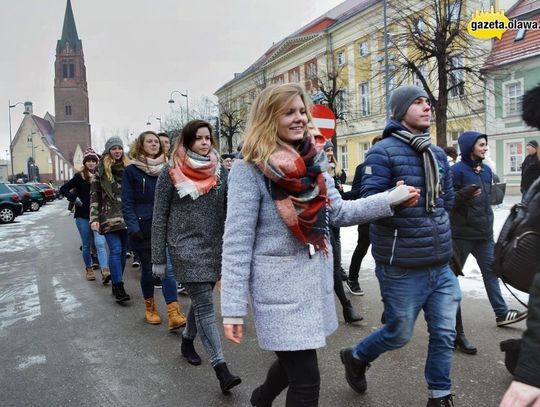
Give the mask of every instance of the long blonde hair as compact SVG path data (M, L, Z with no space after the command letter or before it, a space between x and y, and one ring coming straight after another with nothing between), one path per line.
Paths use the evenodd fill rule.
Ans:
M313 120L310 112L311 102L305 91L299 84L289 83L288 84L272 85L264 89L257 97L252 106L247 124L243 146L241 151L244 160L258 164L267 162L272 152L280 145L286 144L278 137L278 118L285 108L296 96L300 96L306 108L306 114L310 123Z
M113 180L112 170L111 168L112 166L115 162L115 160L110 153L109 151L103 158L103 167L104 175L108 180L112 182ZM121 159L125 168L128 164L129 166L129 160L126 155L124 152Z

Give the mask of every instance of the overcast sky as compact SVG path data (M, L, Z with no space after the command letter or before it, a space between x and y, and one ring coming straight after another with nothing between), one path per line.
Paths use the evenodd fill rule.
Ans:
M83 43L87 72L90 106L90 121L94 135L101 137L101 133L128 128L136 134L145 129L149 115L167 115L172 107L167 103L171 91L189 89L190 103L205 95L212 95L222 85L232 78L234 72L242 72L275 42L283 38L340 3L340 0L274 0L270 2L253 0L199 0L193 1L171 0L71 0L79 36ZM28 100L33 102L35 114L42 116L48 111L54 114L54 67L56 42L61 36L66 0L0 0L0 48L2 55L0 66L0 157L5 158L9 143L8 114L8 98L12 103ZM18 106L12 110L12 131L14 135L22 119L23 106ZM185 99L176 95L177 103L185 103Z

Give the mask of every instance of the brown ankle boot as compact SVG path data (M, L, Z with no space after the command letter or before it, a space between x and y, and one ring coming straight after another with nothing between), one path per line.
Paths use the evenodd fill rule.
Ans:
M147 323L156 325L161 323L161 319L157 310L155 304L154 298L148 298L150 299L145 299L145 318Z
M179 303L176 301L167 304L168 316L168 327L170 331L175 330L181 327L186 325L186 318L180 310Z
M96 279L94 272L92 267L87 267L86 270L85 275L87 280L90 281L95 281Z
M110 268L104 267L101 271L102 284L105 285L111 280L111 275L109 269Z

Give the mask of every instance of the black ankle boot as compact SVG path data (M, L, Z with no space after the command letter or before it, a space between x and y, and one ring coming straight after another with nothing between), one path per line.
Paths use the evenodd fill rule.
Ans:
M454 344L455 349L467 354L473 355L477 353L477 348L472 345L465 336L464 333L459 333L456 337Z
M113 288L112 289L115 296L115 299L117 303L122 303L122 302L130 300L130 296L125 292L123 281L119 283L113 284Z
M437 398L429 398L428 400L427 407L454 407L453 399L451 394L448 395L443 397Z
M222 362L215 366L214 368L217 377L220 383L220 386L223 393L227 393L231 389L241 383L240 377L232 375L229 370L225 362Z
M350 387L355 391L360 394L364 394L367 388L367 383L365 375L366 370L369 368L370 364L360 359L355 358L352 352L352 348L345 348L340 351L340 356L341 360L345 367L346 379Z
M350 301L349 301L344 305L343 306L343 313L344 319L346 323L350 323L357 322L363 320L363 317L356 313Z
M181 351L182 355L187 359L188 363L189 363L193 365L200 365L201 363L201 359L200 357L195 350L193 340L187 339L183 337L182 336Z

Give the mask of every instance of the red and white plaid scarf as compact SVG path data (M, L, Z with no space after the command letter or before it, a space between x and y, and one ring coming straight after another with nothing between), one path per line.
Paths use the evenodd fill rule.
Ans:
M325 140L322 136L309 134L304 139L298 151L290 145L279 146L277 150L272 153L267 163L258 165L262 172L272 183L270 191L280 216L287 226L296 237L306 244L311 244L318 250L327 251L327 206L328 202L327 191L324 176L328 163L323 148Z
M180 146L173 158L175 166L170 168L169 172L172 182L181 198L189 194L193 200L207 193L218 184L220 172L218 153L214 149L206 156L202 156L184 148L184 146Z

